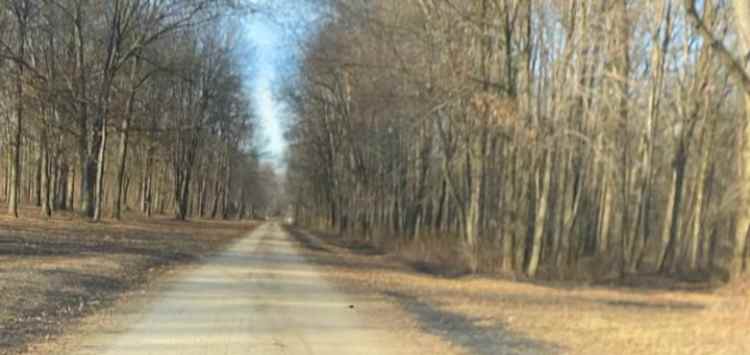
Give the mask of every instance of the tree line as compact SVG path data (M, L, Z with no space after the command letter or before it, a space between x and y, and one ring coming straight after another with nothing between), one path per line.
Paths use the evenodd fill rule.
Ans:
M249 216L264 203L255 183L262 170L252 140L255 124L241 59L237 54L241 39L228 14L241 10L240 4L227 0L4 0L0 6L0 71L5 79L0 85L0 112L2 123L0 134L0 197L7 202L9 215L18 217L21 203L38 205L44 217L60 210L76 210L95 221L101 219L108 210L115 219L120 219L126 209L137 210L146 215L169 213L182 220L192 216L229 218Z
M328 2L329 15L318 35L305 46L300 78L286 91L295 115L290 130L288 186L299 223L320 224L371 239L415 243L431 238L450 241L471 270L522 273L529 276L570 277L589 269L613 270L612 278L645 273L734 277L750 267L748 228L750 224L750 86L746 54L750 48L750 6L745 1L549 0L354 0Z

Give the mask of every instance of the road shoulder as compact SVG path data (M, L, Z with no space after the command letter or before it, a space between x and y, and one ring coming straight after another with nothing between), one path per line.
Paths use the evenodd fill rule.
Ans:
M673 289L654 289L599 285L584 285L517 281L490 275L444 275L425 272L397 254L388 254L363 246L363 241L323 232L313 234L295 231L311 260L327 270L327 274L340 286L359 292L379 295L400 308L418 331L437 337L459 351L474 354L632 354L636 353L665 354L687 353L740 354L750 353L750 301L746 293L719 290L714 292Z
M5 311L21 321L0 322L0 332L11 339L11 343L0 346L0 354L57 354L73 346L82 335L105 328L114 334L118 328L112 323L116 316L144 307L165 280L189 269L211 255L223 250L239 236L244 235L255 227L254 223L206 221L179 222L167 219L142 220L126 222L87 223L72 219L55 218L50 220L4 221L5 247L11 256L0 260L0 288L24 285L36 288L33 293L23 288L18 288L18 298L14 300L13 292L0 295ZM14 277L28 273L30 278ZM45 296L35 299L36 295Z
M444 309L441 305L425 295L431 289L425 285L409 285L404 276L414 276L421 277L397 260L386 255L356 252L330 243L314 234L301 229L287 227L288 231L299 241L302 252L312 263L318 265L329 280L344 292L352 294L365 294L383 304L389 312L372 312L366 315L374 322L385 324L392 324L426 349L431 349L430 353L441 354L539 354L553 353L553 346L534 341L504 329L495 323L483 324L460 313Z

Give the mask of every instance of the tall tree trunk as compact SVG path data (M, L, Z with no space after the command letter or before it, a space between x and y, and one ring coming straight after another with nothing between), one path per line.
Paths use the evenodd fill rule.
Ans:
M445 179L442 179L440 194L438 200L438 205L435 218L434 219L433 229L438 232L442 232L443 228L442 229L443 223L445 206L447 198L447 183Z
M42 156L44 148L42 147L40 141L40 145L36 156L38 158L37 162L34 186L34 205L37 207L41 207L42 201L42 176L43 164L42 160L44 160Z
M68 190L68 196L64 197L67 199L67 206L69 206L69 209L74 210L75 208L75 203L76 189L75 191L76 183L76 170L72 168L69 172L68 187L67 192Z
M117 220L121 219L121 214L123 195L126 164L127 163L128 147L129 114L126 114L126 116L123 120L120 129L120 145L118 154L117 173L117 179L115 183L116 192L113 206L112 217ZM128 101L128 111L132 113L133 98L131 97Z
M141 212L145 214L150 217L152 203L153 201L153 196L152 192L153 188L153 171L152 173L153 165L153 146L149 144L146 154L147 154L144 171L144 176L142 196L141 205Z
M130 79L132 84L126 105L126 112L121 124L120 131L120 145L118 155L117 178L115 183L116 191L113 207L113 218L119 220L121 216L121 208L123 197L123 187L128 154L129 127L131 118L133 114L135 105L135 96L137 88L135 82L138 65L137 61L134 61Z
M40 147L41 151L41 160L40 194L41 200L42 216L47 217L51 217L50 188L50 178L49 173L50 169L49 156L49 151L46 132L41 132L41 143Z
M547 212L548 201L548 197L551 181L551 157L552 153L549 149L545 154L544 162L542 166L540 185L537 187L538 195L534 221L534 229L532 241L531 250L527 272L528 276L534 278L540 265L544 232Z
M605 254L609 249L609 239L611 219L613 204L614 206L613 189L614 189L611 174L608 167L605 166L604 168L601 186L601 199L599 203L600 207L600 211L598 219L598 234L597 250L599 254Z
M104 180L105 158L105 154L107 139L107 131L106 127L107 123L106 116L103 116L101 126L100 141L96 167L95 196L95 203L93 219L95 221L100 221L102 214L102 208L104 197L103 195L104 191Z
M703 226L702 224L703 214L704 194L705 180L710 148L704 148L701 159L698 174L696 181L695 194L693 206L691 231L688 254L688 266L691 271L694 271L698 269L698 255Z
M227 156L226 161L227 161L224 174L225 179L223 184L222 193L222 219L226 220L229 218L230 206L230 195L232 188L232 172L231 161L229 157ZM227 155L230 155L229 153L227 148Z
M80 171L79 205L79 209L85 216L92 217L94 210L94 190L96 171L95 153L97 145L95 141L98 135L96 127L89 129L88 84L88 69L86 65L86 50L85 42L86 25L84 21L87 15L83 13L83 7L79 5L76 9L74 16L75 60L77 75L75 86L78 120L78 142Z
M745 85L745 118L742 133L740 157L741 161L739 181L739 191L738 193L740 204L738 209L739 213L735 238L735 254L733 258L732 273L739 274L750 265L746 252L748 236L748 231L750 228L750 85ZM735 23L738 29L740 47L742 51L743 58L747 58L747 53L750 53L750 2L742 0L733 0L736 18ZM750 62L744 60L744 77L746 82L750 81L748 77L748 70L750 67Z
M203 174L200 181L198 195L199 195L198 208L198 216L202 218L205 216L205 211L207 195L207 178L206 174Z
M686 165L686 153L684 143L680 142L677 149L673 163L672 180L672 184L670 192L670 197L664 219L662 234L662 243L656 265L658 270L664 272L668 271L667 267L672 259L677 257L677 251L680 235L679 235L681 216L680 212L682 205L683 188Z
M695 0L683 0L687 11L688 17L705 41L710 42L711 47L715 50L721 60L738 81L745 93L744 101L745 116L741 124L738 170L737 213L732 259L729 272L731 276L737 276L744 270L745 266L744 254L747 241L748 229L750 225L750 76L748 72L748 62L745 58L750 48L750 2L743 0L732 0L735 16L735 26L737 27L738 39L742 59L737 59L713 33L698 14Z
M211 214L210 215L211 219L215 219L218 215L221 197L223 196L221 189L220 175L217 169L217 174L216 179L214 182L214 198L212 206Z
M11 216L18 217L18 209L20 196L22 169L22 142L24 111L24 87L23 83L24 77L24 66L22 63L25 57L26 37L26 22L28 18L29 4L25 1L20 5L21 9L16 9L17 13L18 34L17 39L19 60L16 65L15 90L16 98L14 135L13 140L11 178L8 209Z
M484 157L481 153L484 149L480 147L480 151L475 153L481 156L472 158L471 153L467 154L467 159L469 163L467 178L470 184L468 200L468 206L466 210L465 225L465 249L471 270L476 271L478 266L477 255L477 249L480 220L479 214L480 204L480 200L482 192L482 185L481 181L483 172L483 165Z
M737 196L738 202L737 210L738 212L734 244L734 253L731 264L731 274L736 275L741 274L748 266L748 261L745 256L747 244L748 233L750 229L750 92L747 92L744 97L745 103L745 117L742 132L740 151L739 155L740 159L739 165L738 188ZM737 2L735 5L741 7L746 8L746 12L740 12L746 17L739 17L744 21L750 21L750 3L745 3L741 5ZM750 29L746 35L750 38Z

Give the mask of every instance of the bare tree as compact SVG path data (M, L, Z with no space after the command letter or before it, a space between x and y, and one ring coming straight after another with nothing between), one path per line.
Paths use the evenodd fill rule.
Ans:
M460 2L418 0L381 2L331 1L333 12L320 34L305 47L301 78L288 89L289 102L297 114L290 130L289 187L298 221L318 225L325 223L341 232L384 245L407 245L450 240L459 252L454 262L476 271L501 269L534 277L576 277L616 278L656 270L665 275L686 272L724 273L723 261L740 260L747 253L744 199L733 200L734 185L742 192L744 179L732 159L744 156L733 133L745 124L728 119L736 108L725 104L734 93L719 62L727 63L746 88L745 68L722 43L731 10L740 18L746 6L707 2L698 9L690 1L685 13L672 1L569 1L480 0ZM722 233L736 233L732 245L716 247ZM737 207L735 217L726 212L727 204ZM732 251L732 258L722 255L724 249ZM733 176L718 171L738 171ZM692 18L697 27L685 25Z

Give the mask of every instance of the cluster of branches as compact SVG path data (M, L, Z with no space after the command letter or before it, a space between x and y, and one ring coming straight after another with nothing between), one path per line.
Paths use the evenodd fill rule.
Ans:
M62 209L76 209L97 221L109 205L114 218L120 218L124 209L137 206L144 214L173 212L179 220L194 215L218 217L248 216L252 211L254 180L258 170L257 155L249 148L254 125L241 67L233 52L238 40L231 32L225 16L235 5L225 0L115 0L101 1L79 0L5 0L0 7L0 70L7 79L0 84L0 116L3 128L0 137L0 150L4 156L1 195L8 203L10 215L17 216L21 202L36 203L45 216Z
M645 272L735 275L750 266L747 240L750 151L744 66L727 47L750 44L750 33L733 23L749 24L750 6L739 0L733 7L725 1L571 0L382 0L333 2L330 18L317 38L308 45L301 78L289 95L297 116L290 133L289 184L299 222L326 223L338 229L372 237L414 241L434 235L453 241L471 268L560 277L594 271L610 278Z

